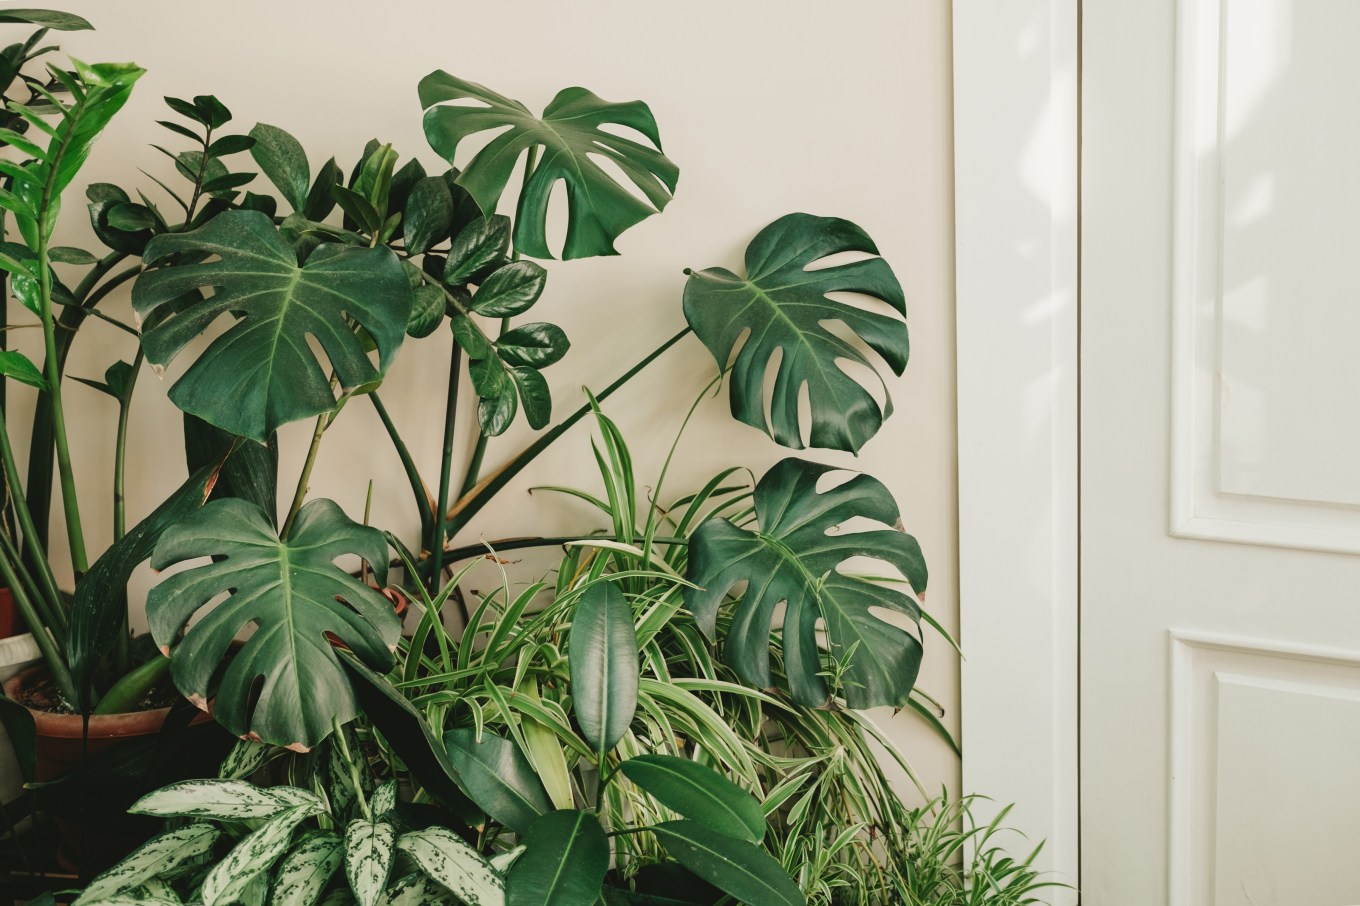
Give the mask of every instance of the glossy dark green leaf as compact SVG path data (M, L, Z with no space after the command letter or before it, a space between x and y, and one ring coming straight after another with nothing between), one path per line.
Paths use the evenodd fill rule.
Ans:
M661 153L658 129L649 108L642 102L609 103L580 87L560 91L539 119L521 103L439 70L422 79L419 89L427 140L442 157L454 164L458 145L472 135L505 128L466 164L458 178L486 215L494 212L519 158L534 147L541 151L518 200L515 219L515 246L522 253L542 258L552 257L545 238L548 200L556 182L566 183L568 203L567 232L562 256L568 259L615 253L613 242L625 230L666 206L677 183L679 169ZM612 161L646 199L641 201L595 161L596 156ZM619 125L640 132L654 147L622 137L601 127ZM473 101L472 105L445 102Z
M151 229L155 224L155 220L148 208L143 205L132 203L124 203L116 206L109 211L108 222L111 226L126 232L133 232Z
M552 404L549 386L538 370L526 367L515 367L510 369L510 375L515 384L527 422L535 430L545 427L551 419Z
M157 124L170 131L178 135L196 142L201 145L202 143L202 136L191 129L172 121L165 121L157 120Z
M553 811L549 798L540 781L525 757L513 741L484 731L479 743L474 729L454 729L444 735L445 746L456 764L461 785L470 798L492 818L520 834L526 833L537 818Z
M412 187L404 209L403 233L405 249L410 255L420 254L443 239L450 230L453 214L453 201L446 182L441 176L422 178Z
M423 285L413 290L413 304L406 328L408 336L419 338L427 337L437 329L444 316L446 303L444 292L439 286Z
M665 755L642 755L625 760L621 765L624 775L667 807L716 831L756 843L763 839L766 824L760 804L748 793L710 767L685 758Z
M475 390L480 399L478 413L481 430L489 436L497 436L504 432L512 422L518 407L516 388L506 368L498 358L474 359L469 363L469 373Z
M149 228L133 232L121 230L109 223L109 214L112 209L127 202L129 197L119 188L110 184L96 183L88 187L87 194L91 224L95 234L104 245L113 250L140 257L153 235Z
M70 13L45 9L32 9L0 8L0 23L27 23L54 30L63 31L92 30L93 26L84 18Z
M637 706L639 682L639 653L632 610L623 594L614 582L600 582L589 587L581 596L572 617L568 646L573 708L584 739L600 753L608 752L627 733Z
M175 154L165 151L175 162L177 171L188 181L196 183L201 180L205 183L228 175L228 171L224 163L197 150L189 150Z
M411 159L392 173L388 199L387 211L391 217L396 212L405 211L411 193L418 182L428 176L419 160Z
M909 347L903 290L887 263L880 256L826 267L811 267L828 256L846 252L877 254L877 248L862 228L842 219L791 213L765 228L750 242L745 254L747 275L743 278L722 267L690 273L682 301L688 323L724 369L740 341L730 380L731 412L736 419L764 431L782 445L799 450L804 446L799 402L805 388L810 406L809 439L811 446L857 452L892 412L886 382L877 376L885 400L883 407L840 362L855 363L878 375L871 361L854 345L826 325L842 323L880 356L894 374L901 375L907 363ZM888 313L869 310L829 298L833 292L858 293L878 300ZM778 368L766 416L766 373L777 358Z
M282 424L328 411L336 404L327 374L308 345L311 338L319 342L342 388L351 391L378 383L403 340L411 305L411 291L400 261L387 248L355 248L323 243L300 268L293 250L263 214L229 210L191 233L158 235L143 256L147 266L166 265L144 273L133 288L133 304L144 320L167 311L169 303L191 290L211 286L216 292L205 301L164 318L141 338L149 361L163 366L225 314L240 319L208 347L171 388L170 397L180 408L230 432L263 442ZM375 369L349 321L356 321L378 345L379 365ZM208 263L171 263L182 252L219 257Z
M133 368L131 364L124 361L118 361L109 366L105 372L105 381L114 396L120 400L126 400L130 389L133 385Z
M506 906L591 906L599 897L610 860L609 844L597 816L590 812L570 810L558 810L537 819L530 827L523 840L527 848L515 861L506 876Z
M473 323L469 317L460 314L453 316L450 320L450 328L458 345L474 360L480 360L490 358L493 350L491 343L486 337Z
M257 211L272 219L277 214L277 199L271 195L261 195L247 190L239 203L239 207L244 210Z
M253 181L256 175L252 173L228 173L207 181L203 185L203 191L211 193L218 193L227 192Z
M0 376L18 381L41 389L46 387L46 380L35 364L22 353L14 350L0 350Z
M257 141L256 137L245 135L227 135L216 139L209 145L208 152L211 156L220 157L239 153L250 150L256 145Z
M382 224L382 218L369 200L359 193L347 187L336 185L331 188L331 196L349 218L355 222L358 228L370 233L377 233Z
M542 321L518 326L500 336L497 342L498 353L501 359L512 366L523 366L540 369L550 366L561 359L571 346L564 332L556 326Z
M753 497L759 528L740 528L724 518L706 521L690 537L686 578L696 586L684 589L686 604L703 631L713 639L718 606L735 583L748 582L724 642L724 659L744 681L759 688L771 687L769 638L777 606L784 603L783 636L784 671L794 700L808 707L825 706L832 692L821 674L829 670L828 657L840 665L841 693L850 707L905 706L919 670L922 651L920 639L875 615L874 609L899 613L919 622L919 608L912 598L888 585L838 571L851 558L869 557L897 569L919 595L926 590L927 568L915 538L890 528L838 532L838 527L851 519L865 519L887 526L897 526L900 513L887 488L863 473L820 494L816 483L833 468L790 458L772 467L757 484ZM828 649L825 658L818 642L820 618Z
M219 723L238 736L251 734L266 742L302 749L314 746L329 734L335 721L346 723L358 714L358 706L329 638L339 639L367 663L385 671L392 663L391 652L400 635L400 622L387 598L334 565L338 557L356 554L369 564L380 587L386 582L387 543L380 531L351 522L331 500L317 499L302 507L287 540L279 540L266 513L240 498L213 501L166 532L157 545L152 563L156 570L199 557L216 556L220 560L166 576L147 596L147 614L153 636L162 647L174 643L198 610L225 591L230 595L195 623L175 648L172 672L177 686L190 700L205 701L208 687L241 630L254 624L258 629L230 659L221 675L214 714Z
M502 215L496 215L482 219L475 220L464 228L452 242L443 275L444 282L455 285L469 282L489 266L501 260L508 252L511 225L509 218Z
M489 317L512 317L527 311L540 297L546 284L547 273L540 265L527 261L516 261L499 268L488 276L474 294L471 309L481 315Z
M174 111L194 121L206 126L208 123L204 113L197 108L192 102L184 99L167 96L162 100Z
M67 246L62 246L49 249L49 257L53 262L77 265L88 265L96 263L98 259L95 255L83 249Z
M199 112L203 122L214 129L220 128L232 119L232 115L227 107L216 97L211 95L198 95L193 100L194 106Z
M265 175L295 211L304 211L308 195L310 169L305 151L297 139L281 128L263 123L257 123L248 134L255 140L254 146L249 149L252 157Z
M352 188L358 196L368 201L378 215L379 222L386 217L394 168L398 155L390 144L383 144L367 155L360 168Z
M237 497L253 503L272 518L277 508L278 454L277 435L264 444L247 443L189 414L183 416L186 460L193 471L216 461L223 463L211 488L210 499Z
M757 845L715 831L695 821L667 821L652 828L656 837L669 854L693 873L740 901L763 906L806 906L806 900L795 882L777 861Z
M322 221L336 206L331 191L333 186L339 185L343 179L343 173L334 159L333 157L323 165L311 187L307 190L304 205L301 210L306 218L313 221Z

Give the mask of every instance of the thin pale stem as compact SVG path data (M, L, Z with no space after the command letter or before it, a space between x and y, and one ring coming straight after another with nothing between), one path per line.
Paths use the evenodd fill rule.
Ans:
M296 489L280 533L280 538L287 539L298 514L306 499L311 475L317 458L321 441L328 424L330 412L318 416L312 437Z

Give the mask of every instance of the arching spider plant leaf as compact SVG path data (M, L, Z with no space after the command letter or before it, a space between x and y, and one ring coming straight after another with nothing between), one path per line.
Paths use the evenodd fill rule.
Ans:
M325 368L309 346L309 337L319 343L344 392L376 386L402 343L412 303L411 287L399 260L386 248L357 248L328 243L318 246L303 266L267 216L253 211L227 211L192 232L160 235L148 245L143 259L150 268L134 285L133 303L142 319L163 316L142 338L149 361L162 367L224 314L239 320L207 348L170 389L170 397L181 409L234 434L263 442L281 425L331 410L337 402ZM170 304L191 290L210 287L214 295L177 313ZM375 368L353 323L363 328L377 347L380 361ZM184 263L174 261L176 255L188 256Z
M784 667L793 699L808 708L827 705L832 694L824 675L832 674L850 709L906 704L919 670L922 651L920 639L877 616L873 611L898 612L919 623L920 610L913 598L883 583L839 572L845 562L858 556L875 559L897 569L919 595L925 591L928 572L916 539L898 530L837 531L842 523L857 517L894 527L900 514L889 492L879 481L862 474L819 494L817 481L833 468L788 457L770 469L757 484L753 498L760 529L747 531L720 517L705 522L691 535L686 579L699 587L685 589L685 598L701 629L712 638L719 605L735 583L747 581L724 643L724 659L746 683L762 688L771 687L770 636L778 604L786 604L783 626ZM828 651L818 648L818 621L822 621Z
M376 670L389 670L401 625L388 599L334 564L337 557L357 555L369 564L380 587L386 580L387 546L382 532L350 521L334 502L320 498L302 507L287 539L280 541L263 509L242 499L231 498L211 502L167 531L157 545L152 564L157 570L195 558L214 556L219 560L172 574L151 590L147 602L148 621L158 646L171 646L195 612L224 592L230 595L210 609L174 648L172 674L180 691L201 705L238 632L252 624L258 628L224 667L214 710L215 719L233 733L304 751L328 736L334 720L346 723L358 714L357 701L331 642L334 637Z
M520 156L531 149L539 148L539 156L516 205L514 244L521 253L541 258L552 258L545 237L547 206L554 183L565 181L569 208L563 257L568 259L615 254L614 240L627 229L666 206L677 184L679 169L662 154L657 124L644 102L610 103L579 86L561 91L537 118L522 103L439 70L422 79L419 90L427 138L435 151L453 164L459 143L477 133L509 127L466 163L455 182L469 192L487 217L493 214ZM647 200L640 200L595 161L594 156L613 162ZM627 127L646 137L652 147L601 128L610 125Z
M899 315L905 315L904 292L888 264L880 257L810 269L819 260L844 251L877 254L876 245L862 229L846 220L791 213L763 229L745 250L746 277L718 267L690 273L682 301L687 321L721 366L726 367L740 341L729 386L732 416L769 434L778 444L795 449L804 448L799 406L801 391L806 386L810 405L810 446L857 452L892 412L886 384L879 375L885 402L882 406L840 362L844 361L877 371L861 350L826 326L838 321L876 352L896 375L903 373L909 354L908 330ZM895 315L860 308L828 297L832 292L859 293L883 302ZM780 356L767 419L765 385L766 369L776 356Z

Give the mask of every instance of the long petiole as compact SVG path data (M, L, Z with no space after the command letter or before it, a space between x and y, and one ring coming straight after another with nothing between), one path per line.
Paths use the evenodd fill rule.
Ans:
M436 499L435 512L442 514L448 508L452 468L453 447L455 438L458 395L462 362L462 350L456 343L452 343L450 358L450 372L448 382L439 487ZM443 549L445 537L445 520L436 518L432 537L430 539L431 567L427 586L432 595L438 588L443 565Z
M394 447L401 462L415 501L421 522L421 539L429 539L433 536L434 516L434 503L413 459L395 424L376 391L367 394L375 409Z
M48 559L39 539L26 498L22 493L17 467L10 442L4 412L0 409L0 465L3 469L5 480L9 487L8 498L16 516L31 563L38 574L38 579L45 596L53 609L65 618L67 612L65 602L60 593Z

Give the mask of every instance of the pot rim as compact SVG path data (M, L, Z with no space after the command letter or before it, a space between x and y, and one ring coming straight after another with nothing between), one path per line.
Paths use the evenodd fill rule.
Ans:
M87 736L93 738L144 735L157 732L164 723L171 710L169 706L142 711L105 715L91 715L88 720L88 735L85 730L85 718L79 714L64 714L27 708L34 720L38 736L78 739ZM18 702L18 694L33 678L46 672L46 664L38 664L21 671L3 684L5 695ZM200 714L194 721L206 719L207 714Z

